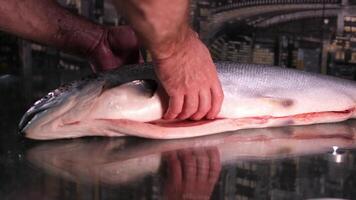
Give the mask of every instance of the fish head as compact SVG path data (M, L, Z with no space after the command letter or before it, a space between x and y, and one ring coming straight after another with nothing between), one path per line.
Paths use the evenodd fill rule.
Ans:
M158 93L158 84L152 80L136 80L125 83L117 83L113 84L110 80L100 79L93 79L89 80L84 80L72 83L61 87L49 93L43 98L35 103L23 116L19 125L20 132L29 138L38 139L51 137L55 138L61 135L61 137L70 138L76 135L84 135L91 131L86 124L91 123L95 123L99 120L105 120L128 119L139 121L153 120L161 118L163 110L160 96Z
M71 99L75 98L83 93L88 90L88 86L93 88L94 84L87 84L92 81L97 77L88 77L88 78L62 85L58 88L50 92L45 96L39 100L34 103L32 107L25 113L20 121L19 126L19 133L25 133L25 130L38 123L43 118L48 118L52 119L51 114L57 112L70 102ZM97 86L101 85L99 82Z

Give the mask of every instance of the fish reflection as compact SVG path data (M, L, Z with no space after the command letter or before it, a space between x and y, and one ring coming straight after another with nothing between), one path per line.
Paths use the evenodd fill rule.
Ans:
M289 157L332 152L335 146L341 149L356 147L355 140L356 120L339 123L292 127L243 130L222 134L196 138L164 141L160 140L148 140L132 138L100 139L95 138L66 141L55 141L43 143L29 150L26 155L28 161L51 174L57 175L69 180L86 183L121 184L136 181L148 175L157 173L165 166L172 176L167 178L167 183L178 183L182 185L187 184L180 177L186 176L191 172L180 172L189 161L189 155L194 155L195 162L207 162L206 160L214 160L214 165L209 165L216 174L219 170L217 163L224 165L243 160L255 160L278 159ZM198 173L212 173L208 170L203 170ZM177 169L174 163L178 163L182 169Z

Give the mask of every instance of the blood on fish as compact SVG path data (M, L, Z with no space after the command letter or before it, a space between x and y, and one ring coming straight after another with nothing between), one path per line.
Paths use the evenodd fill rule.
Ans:
M340 117L347 116L353 113L355 109L351 108L343 111L338 111L318 112L306 113L280 117L268 116L262 116L250 117L234 119L236 123L241 125L244 124L261 124L268 123L269 120L274 119L286 119L280 125L282 126L287 125L291 125L295 124L295 121L303 121L310 120L322 117ZM148 123L150 124L162 127L188 127L202 125L210 123L217 120L224 120L222 119L217 119L213 120L208 120L192 121L188 120L180 121L165 121L163 120L151 122Z
M281 105L284 107L291 107L294 103L294 101L290 99L285 100L281 101Z
M283 126L294 125L295 123L293 119L287 119L287 120L282 122L281 125Z
M72 122L65 123L62 125L76 125L80 124L80 121L76 121Z
M324 117L336 117L334 118L341 117L339 118L345 117L350 115L354 112L355 108L351 108L346 110L340 111L336 111L318 112L307 113L294 115L293 114L292 118L299 121L311 120L312 119Z
M213 121L218 120L220 119L211 120L203 119L204 120L194 121L190 120L174 121L165 121L163 120L151 122L148 122L153 125L156 125L164 127L185 127L196 126L206 124Z

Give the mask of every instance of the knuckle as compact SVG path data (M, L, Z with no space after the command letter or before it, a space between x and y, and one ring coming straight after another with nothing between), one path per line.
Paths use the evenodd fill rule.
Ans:
M170 88L165 90L167 90L168 97L169 96L171 98L177 98L183 95L185 93L181 92L178 88Z
M169 99L174 100L178 100L180 96L180 95L174 92L170 92L168 93Z
M192 90L190 92L189 90L186 94L185 92L185 97L186 97L191 100L192 100L192 96L193 97L198 93Z
M192 99L190 100L185 102L186 104L186 110L192 112L196 111L198 108L198 101L196 99Z

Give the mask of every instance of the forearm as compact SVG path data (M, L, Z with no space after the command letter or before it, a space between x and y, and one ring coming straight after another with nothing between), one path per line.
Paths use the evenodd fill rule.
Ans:
M117 8L128 20L137 33L140 38L156 59L164 59L172 55L183 40L185 40L190 31L188 20L189 12L189 0L117 0L113 0Z
M0 0L0 30L11 33L20 37L40 43L62 49L62 50L78 54L84 56L99 42L99 38L104 34L103 28L85 19L74 15L60 6L55 0Z

